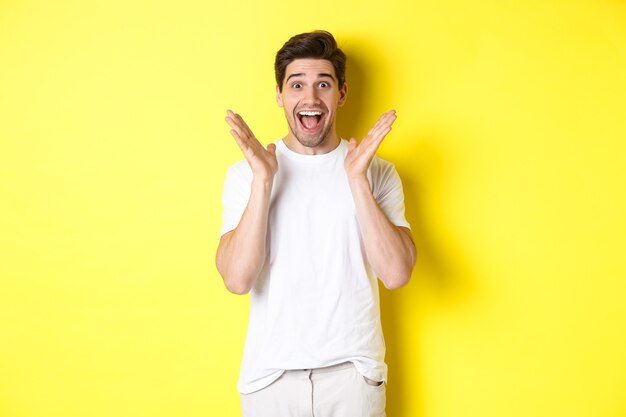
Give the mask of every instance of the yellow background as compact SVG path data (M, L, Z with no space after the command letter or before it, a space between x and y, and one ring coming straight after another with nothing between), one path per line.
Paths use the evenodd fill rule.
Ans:
M340 113L339 133L361 138L382 112L395 107L399 118L379 153L396 164L405 184L407 211L419 250L418 266L408 287L381 296L390 371L387 414L391 417L626 417L626 157L626 3L622 1L371 1L263 2L51 1L3 0L0 11L0 417L83 417L238 416L236 383L247 322L248 298L227 293L213 264L221 220L221 192L225 169L241 157L223 119L228 107L240 112L265 144L286 134L284 118L274 99L273 58L277 49L293 34L324 27L333 32L348 55L349 102Z

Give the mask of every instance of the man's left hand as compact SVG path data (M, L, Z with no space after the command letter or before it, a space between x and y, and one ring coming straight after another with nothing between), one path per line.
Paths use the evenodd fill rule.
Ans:
M391 131L391 126L396 119L395 109L383 114L361 142L357 144L356 138L351 138L349 142L349 149L345 159L344 166L349 180L354 180L360 178L365 178L367 170L377 150L385 137Z

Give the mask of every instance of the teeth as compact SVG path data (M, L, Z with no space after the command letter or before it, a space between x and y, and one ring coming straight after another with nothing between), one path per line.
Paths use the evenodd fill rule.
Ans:
M322 114L322 112L316 111L302 111L298 113L298 114L302 116L321 116Z

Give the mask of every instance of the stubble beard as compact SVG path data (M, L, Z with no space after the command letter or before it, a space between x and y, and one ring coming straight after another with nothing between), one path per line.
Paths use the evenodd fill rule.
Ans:
M293 124L290 120L288 124L291 132L301 145L306 146L304 147L314 148L322 144L328 137L330 133L333 123L330 123L326 126L323 129L320 133L314 136L306 136L300 132L296 129L297 121L293 119Z

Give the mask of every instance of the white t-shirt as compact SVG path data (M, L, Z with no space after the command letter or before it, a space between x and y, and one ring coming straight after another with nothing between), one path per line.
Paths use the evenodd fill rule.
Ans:
M368 264L356 215L355 206L344 168L344 160L348 150L348 142L344 140L331 152L319 155L304 155L293 152L281 141L276 142L279 171L274 178L268 224L268 254L261 274L251 291L250 319L238 386L239 392L246 394L262 389L280 377L284 370L318 368L351 361L362 375L377 381L386 381L387 367L384 361L385 345L381 326L377 278ZM376 201L392 223L398 226L410 227L404 216L404 200L400 178L392 164L375 156L368 170L368 178ZM244 160L228 168L223 197L224 205L222 235L236 228L248 202L252 173L248 163Z

